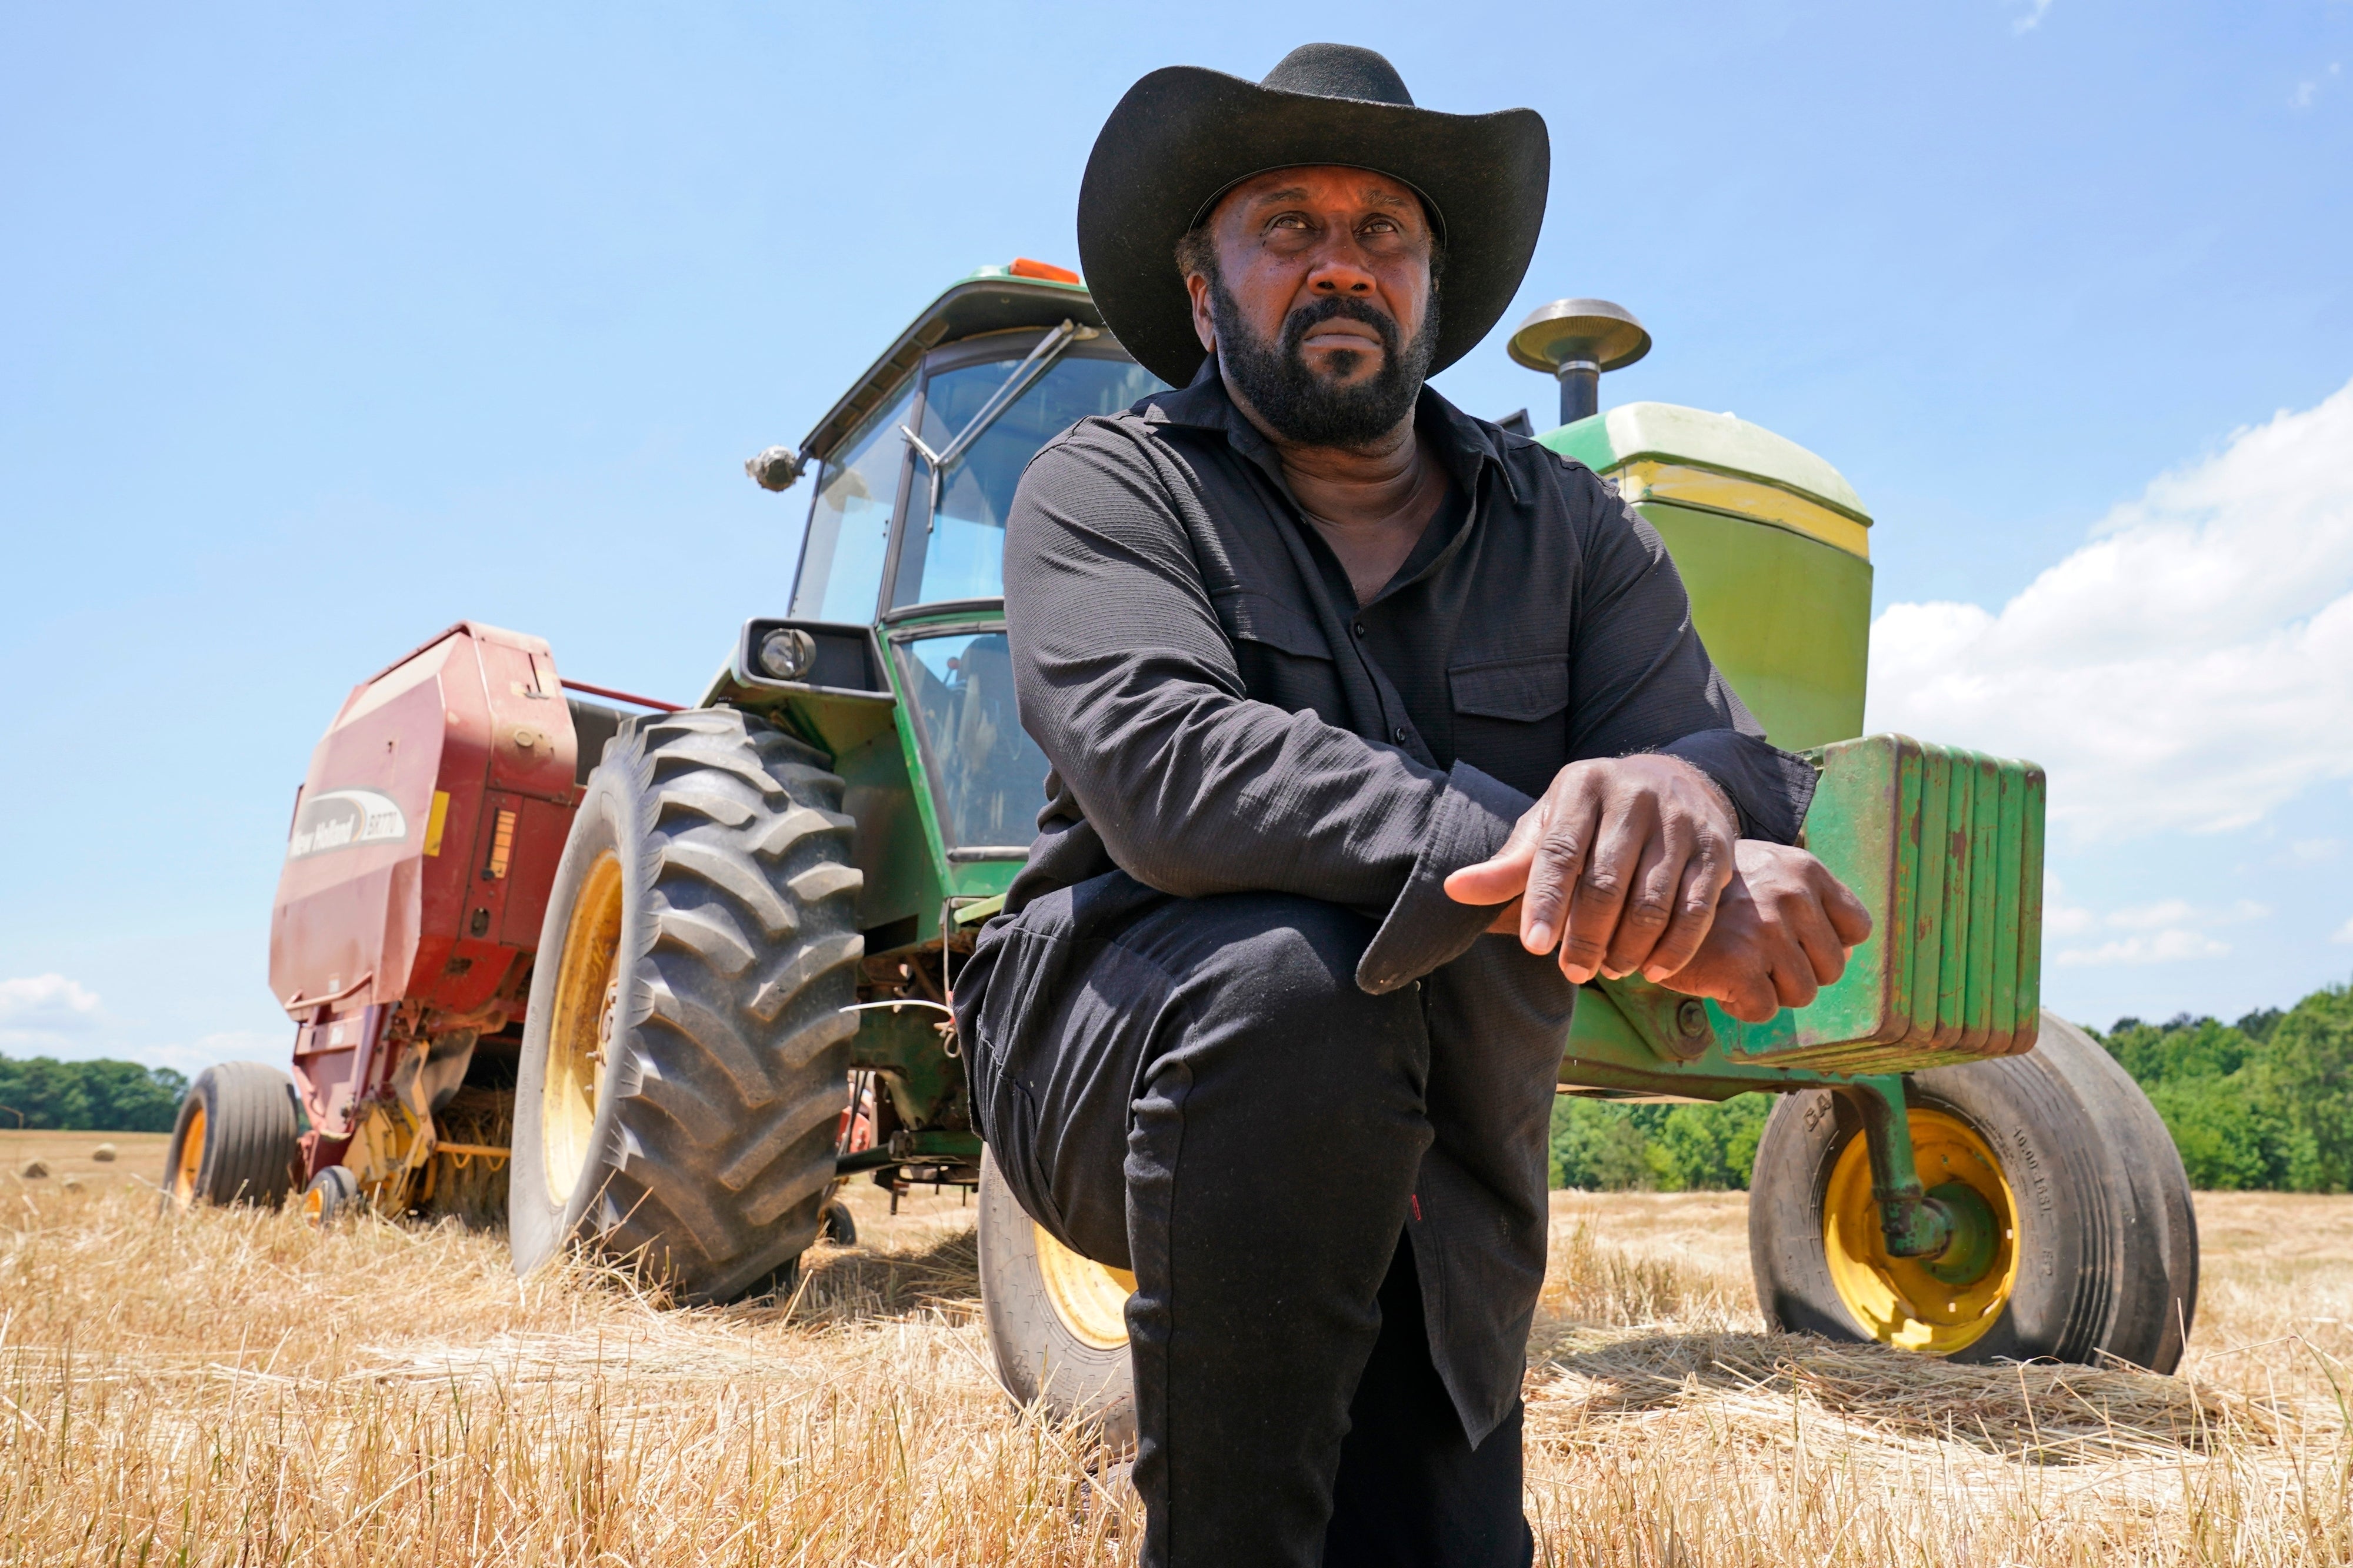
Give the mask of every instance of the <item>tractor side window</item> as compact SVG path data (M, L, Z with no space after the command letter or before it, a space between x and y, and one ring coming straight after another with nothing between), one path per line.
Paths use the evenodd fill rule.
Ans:
M1018 723L1008 637L1001 633L954 633L900 643L904 678L912 689L946 847L1026 847L1037 834L1037 818L1046 801L1047 758Z
M913 401L912 384L898 399L861 427L823 465L803 549L800 570L791 612L797 617L862 625L871 624L878 607L892 517L894 510L906 449L901 428L908 420Z
M893 600L896 605L1001 597L1005 520L1024 467L1043 444L1085 416L1119 411L1166 385L1129 360L1069 355L1058 360L956 459L945 471L937 514L923 527L930 494L930 472L918 464ZM922 437L934 451L944 450L1002 386L1029 344L1006 357L934 373L927 384Z

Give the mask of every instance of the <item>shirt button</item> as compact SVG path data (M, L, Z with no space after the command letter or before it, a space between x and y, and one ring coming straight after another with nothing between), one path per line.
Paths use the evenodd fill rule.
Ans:
M1359 639L1366 636L1366 627L1362 622L1354 623L1353 631Z
M1408 730L1404 727L1399 725L1394 731L1394 740L1398 743L1403 744L1408 740Z

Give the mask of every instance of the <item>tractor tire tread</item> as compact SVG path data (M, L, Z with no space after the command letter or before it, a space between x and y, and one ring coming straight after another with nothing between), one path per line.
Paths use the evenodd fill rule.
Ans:
M699 710L643 724L610 747L580 812L610 823L611 850L625 861L623 935L617 961L627 978L589 1169L575 1194L543 1198L558 1209L549 1234L583 1239L607 1257L637 1262L689 1302L725 1301L777 1279L820 1232L822 1201L834 1177L834 1127L847 1099L848 1046L863 942L857 930L848 820L838 812L844 786L807 744L734 710ZM569 904L551 898L546 951L559 952Z

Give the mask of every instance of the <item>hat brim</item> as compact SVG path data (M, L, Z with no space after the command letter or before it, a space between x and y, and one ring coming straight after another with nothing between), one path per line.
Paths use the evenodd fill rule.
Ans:
M1078 237L1082 272L1108 327L1138 363L1174 386L1189 383L1204 357L1174 253L1179 241L1215 198L1240 181L1274 169L1320 163L1360 167L1393 176L1414 187L1436 210L1447 244L1440 330L1431 372L1456 362L1487 334L1509 306L1534 254L1548 193L1549 142L1543 118L1529 109L1461 116L1420 108L1288 92L1202 68L1179 66L1155 70L1134 84L1110 114L1091 153L1079 197Z

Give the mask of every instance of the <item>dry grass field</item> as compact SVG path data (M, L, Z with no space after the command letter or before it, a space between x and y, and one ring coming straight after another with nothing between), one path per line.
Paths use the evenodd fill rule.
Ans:
M888 1221L881 1192L853 1186L863 1245L816 1255L797 1297L722 1310L666 1311L589 1272L517 1283L496 1237L364 1220L321 1234L289 1215L155 1212L156 1141L117 1137L118 1164L75 1163L77 1135L44 1134L50 1179L0 1174L0 1563L675 1564L1124 1563L1134 1556L1134 1502L1076 1436L1010 1411L990 1380L978 1327L970 1214L950 1194ZM2353 1379L2353 1199L2205 1196L2206 1295L2184 1377L2044 1367L1966 1368L1762 1333L1750 1298L1740 1194L1557 1196L1552 1276L1530 1352L1530 1506L1544 1563L1671 1568L1743 1564L2343 1563L2353 1559L2347 1404ZM4 1135L0 1171L17 1172L29 1149Z

